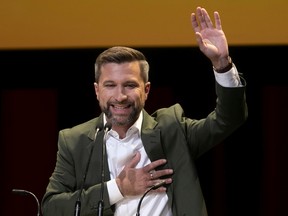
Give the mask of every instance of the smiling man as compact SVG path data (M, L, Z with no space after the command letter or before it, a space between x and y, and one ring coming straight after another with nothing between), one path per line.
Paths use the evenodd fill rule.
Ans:
M221 25L219 13L214 11L215 27L205 8L197 7L196 12L191 14L191 21L200 50L212 63L210 71L214 73L217 99L215 107L204 119L197 119L186 117L180 104L176 104L169 107L160 109L151 114L147 113L144 108L150 90L151 84L148 79L149 65L143 53L132 48L119 46L112 47L104 51L97 57L95 67L95 92L102 112L98 117L69 129L60 130L59 134L57 160L55 169L51 177L42 201L42 211L44 216L71 215L86 215L107 215L126 216L139 215L138 206L143 195L150 191L143 202L140 211L143 216L207 216L207 211L195 164L195 160L226 138L244 123L247 117L247 107L245 97L245 80L239 76L236 66L232 62L229 55L227 41ZM111 130L106 128L107 123L111 126Z

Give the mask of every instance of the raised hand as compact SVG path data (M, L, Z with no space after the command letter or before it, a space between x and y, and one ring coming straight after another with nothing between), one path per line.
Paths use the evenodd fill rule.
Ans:
M222 68L229 64L229 54L227 40L225 35L222 29L220 16L218 12L214 12L215 28L212 21L209 15L205 9L197 6L196 13L191 13L191 20L192 26L196 35L196 39L199 47L202 52L210 59L212 63L215 68Z

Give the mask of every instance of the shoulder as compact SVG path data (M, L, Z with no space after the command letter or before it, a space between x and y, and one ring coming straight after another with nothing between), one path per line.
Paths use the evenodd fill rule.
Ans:
M179 118L184 115L184 111L181 105L177 103L169 107L163 108L157 110L153 113L150 115L156 119L164 117L164 116L169 117Z
M94 119L91 119L85 122L83 122L77 125L72 126L74 127L66 128L62 129L61 132L73 132L82 131L92 127L92 126L96 124L96 122L97 118L92 118Z
M184 111L180 104L177 103L169 107L159 109L150 115L148 115L145 111L144 116L144 125L152 128L156 126L157 124L157 127L162 127L162 126L166 127L169 126L173 126L174 124L178 124L183 121L184 113Z
M101 116L91 119L87 121L74 126L70 128L67 128L60 130L59 134L66 137L66 138L77 139L84 137L88 137L91 139L93 139L96 129L96 125L98 125L103 122L102 117L101 119L102 114Z

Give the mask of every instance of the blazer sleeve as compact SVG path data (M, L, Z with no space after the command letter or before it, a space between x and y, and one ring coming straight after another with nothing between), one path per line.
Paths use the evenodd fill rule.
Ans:
M187 136L187 140L192 153L194 156L194 158L197 158L209 150L213 147L221 142L229 136L245 122L248 116L248 107L247 109L245 90L246 86L245 84L241 87L237 87L229 88L220 86L216 81L216 94L217 96L215 109L204 118L199 120L196 120L187 118L179 117ZM241 81L244 83L246 81Z
M196 119L185 116L184 111L180 104L176 104L170 107L157 110L152 116L158 123L157 128L160 128L162 140L164 144L166 152L180 151L179 148L187 149L194 160L199 157L229 136L231 134L244 123L248 115L245 92L245 86L229 88L220 86L216 81L216 93L217 95L215 108L204 118L200 119Z

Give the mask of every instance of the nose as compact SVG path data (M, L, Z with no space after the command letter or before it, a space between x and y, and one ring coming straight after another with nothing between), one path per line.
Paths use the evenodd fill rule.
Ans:
M120 102L121 102L127 99L127 94L125 93L125 89L124 87L121 87L117 88L117 89L114 96L117 101Z

